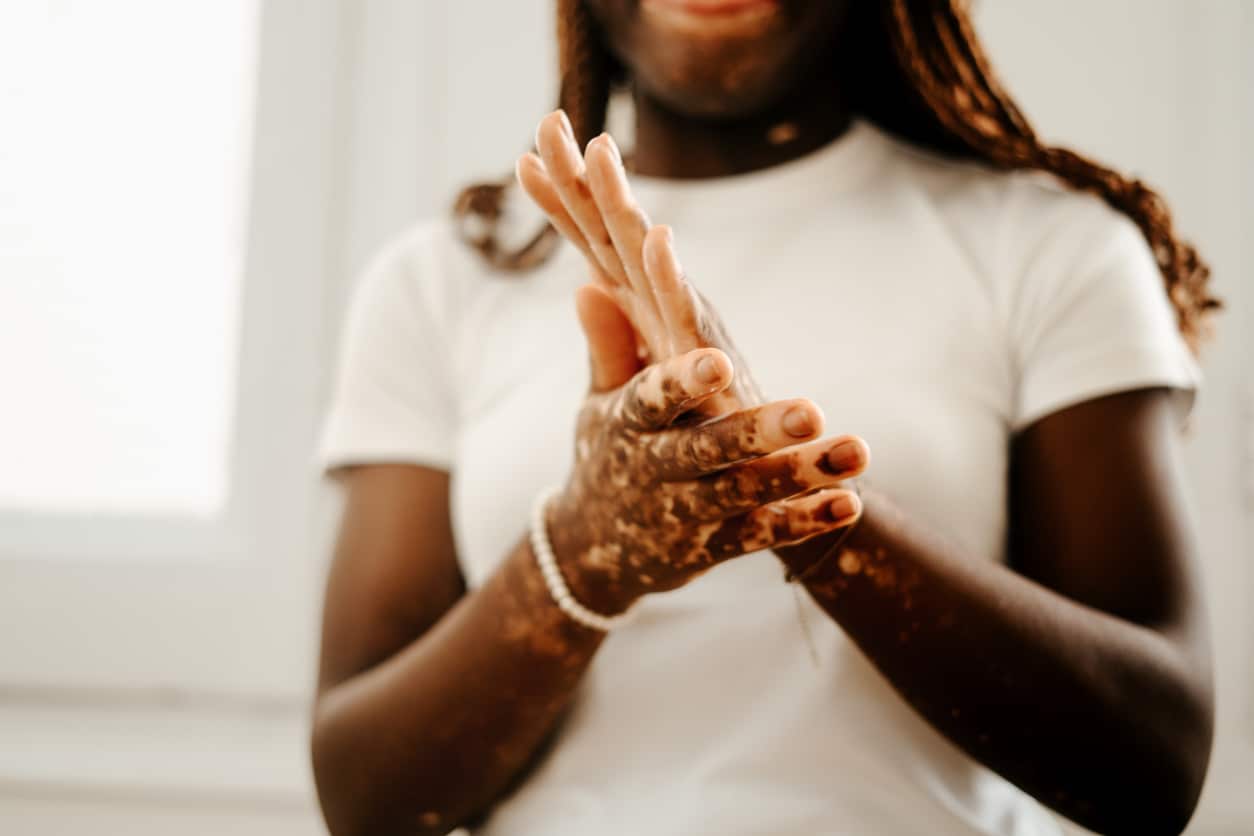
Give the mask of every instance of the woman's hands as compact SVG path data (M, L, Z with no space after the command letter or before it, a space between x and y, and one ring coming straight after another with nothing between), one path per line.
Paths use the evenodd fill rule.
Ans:
M648 360L655 363L703 347L719 348L735 360L737 373L728 393L720 392L702 403L700 414L714 415L763 402L761 396L713 308L687 282L675 252L670 228L652 225L631 194L618 149L607 133L588 144L586 156L580 152L565 114L557 110L546 117L537 129L536 142L540 155L526 154L516 164L520 183L562 235L583 252L595 281L612 296L633 323Z
M631 370L621 361L622 332L631 329L609 297L590 285L579 292L579 313L592 350L593 388L579 416L575 466L565 491L549 506L548 521L553 549L579 600L603 613L620 612L645 593L678 588L719 562L746 553L799 541L848 525L861 511L855 494L833 486L857 474L865 465L865 447L857 437L814 440L822 431L822 415L815 404L802 398L766 404L693 425L676 420L726 390L734 375L728 356L715 349L696 349L652 365L621 382Z
M673 382L669 391L649 393L655 400L648 420L610 419L603 401L597 424L586 409L581 423L578 472L549 520L559 561L565 552L581 564L569 575L593 578L596 589L576 590L582 600L599 602L604 612L619 611L644 592L675 588L720 560L753 550L782 547L854 523L862 511L856 495L833 487L863 471L870 456L864 442L853 436L783 450L820 434L822 416L810 401L781 402L754 409L764 401L715 312L684 277L669 227L652 225L632 196L618 150L609 135L600 135L581 154L565 115L559 110L542 119L535 138L539 154L525 154L517 163L517 179L558 231L583 253L596 285L581 289L581 316L596 365L597 356L627 358L634 368L638 348L646 362L663 364L704 348L718 348L735 361L733 379L702 393ZM635 335L617 347L598 350L597 341L617 332L610 314L587 315L603 303L626 316ZM697 417L725 416L702 428L670 426L685 412ZM590 439L601 437L605 459L600 465L584 459ZM781 426L785 414L806 427L791 437ZM608 426L620 434L610 444L595 427ZM675 375L677 367L661 365L653 373ZM828 490L812 497L797 496L816 487ZM579 468L596 476L581 480ZM833 513L834 498L843 504Z

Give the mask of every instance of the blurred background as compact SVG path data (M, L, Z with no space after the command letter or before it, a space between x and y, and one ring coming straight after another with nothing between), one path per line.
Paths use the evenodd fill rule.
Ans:
M550 0L213 0L0 0L0 736L0 832L7 834L316 834L322 832L307 763L306 731L322 575L337 510L334 492L318 479L311 458L345 302L354 276L374 250L419 217L445 211L458 183L507 172L556 96ZM1211 261L1227 310L1203 359L1207 380L1192 423L1188 461L1202 538L1217 660L1220 723L1210 778L1190 834L1254 834L1254 426L1254 243L1254 3L1243 0L983 0L976 16L994 64L1042 133L1133 171L1164 190L1182 227Z

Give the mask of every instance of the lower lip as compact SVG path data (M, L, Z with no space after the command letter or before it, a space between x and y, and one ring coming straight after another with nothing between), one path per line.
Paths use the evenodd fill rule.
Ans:
M764 12L774 10L778 5L778 0L645 0L645 4L693 16L708 17L718 17L740 15L751 12Z

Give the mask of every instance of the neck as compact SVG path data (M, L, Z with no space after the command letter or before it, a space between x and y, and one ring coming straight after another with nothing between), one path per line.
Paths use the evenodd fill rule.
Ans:
M787 162L809 153L833 141L848 128L852 116L840 97L836 80L820 74L813 81L762 113L731 121L694 118L676 113L646 94L634 89L636 140L630 167L641 175L678 179L710 178L746 173Z

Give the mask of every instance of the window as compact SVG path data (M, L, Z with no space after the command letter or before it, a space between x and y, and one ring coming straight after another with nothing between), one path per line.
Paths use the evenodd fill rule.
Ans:
M287 4L242 0L189 4L143 0L0 4L0 110L5 122L0 162L0 378L5 380L0 438L0 685L128 693L258 694L303 702L309 678L313 632L317 488L310 462L327 353L324 301L335 258L332 236L341 5L331 0Z
M0 507L48 512L173 513L211 516L226 504L229 431L235 400L235 371L256 61L257 0L222 0L209 4L174 4L153 0L109 2L10 3L0 7L0 110L7 122L0 164L0 310L7 311L0 335L0 380L6 381L6 406L0 416Z
M187 819L203 819L205 799L228 810L259 809L255 832L274 832L276 809L313 823L303 716L312 676L318 594L331 498L319 484L311 461L342 290L345 179L350 173L351 74L363 11L345 0L219 0L213 3L47 1L0 4L0 418L0 739L0 795L49 799L106 799L113 814L148 821L142 800L187 808ZM381 28L413 41L393 15Z

